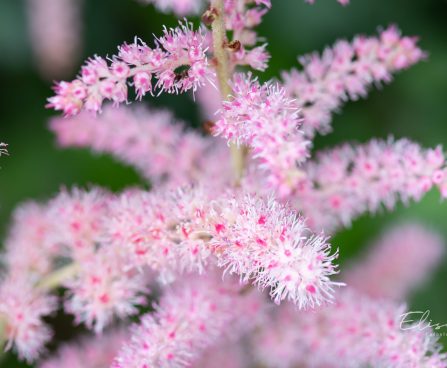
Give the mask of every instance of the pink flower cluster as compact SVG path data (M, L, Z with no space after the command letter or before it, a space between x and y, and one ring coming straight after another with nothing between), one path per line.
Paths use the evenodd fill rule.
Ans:
M298 312L292 306L285 304L275 310L275 315L271 322L265 325L253 343L258 355L258 359L265 367L288 368L299 366L323 368L328 367L352 368L365 366L403 368L447 368L447 355L440 352L440 348L430 326L426 324L405 324L406 307L384 300L375 300L356 292L345 289L338 294L336 302L333 306L327 306L310 313Z
M241 65L247 65L256 70L264 71L267 67L270 56L266 49L267 44L256 46L259 40L257 34L253 29L261 23L263 17L271 6L270 0L265 0L261 1L255 0L225 0L224 4L225 12L225 23L227 30L232 31L232 35L233 41L237 43L238 47L232 51L229 55L232 66Z
M338 272L334 262L338 253L332 253L324 237L311 234L305 227L303 221L285 207L272 200L267 201L239 194L218 194L197 187L183 190L147 193L139 190L129 190L117 196L96 189L86 192L75 189L71 193L64 191L45 205L29 203L18 209L9 238L6 242L6 255L10 278L30 286L11 290L6 284L0 303L0 320L5 319L7 326L15 326L8 335L10 343L14 343L22 356L34 358L49 336L47 330L39 327L34 334L23 340L15 331L29 330L27 318L21 319L14 314L21 302L26 307L34 305L28 301L35 294L28 292L21 296L22 291L30 290L32 285L41 283L50 272L59 270L57 263L71 261L75 271L62 282L65 287L65 311L75 314L75 320L100 333L116 316L124 318L137 312L136 306L145 304L149 284L154 277L145 271L155 272L163 282L174 279L180 272L193 271L201 273L212 264L223 267L226 273L235 273L245 282L252 282L262 288L269 288L271 296L277 303L285 299L291 300L300 308L312 307L332 300L334 289L338 284L328 278ZM33 308L32 321L51 312L52 308ZM43 284L38 295L47 300L52 300Z
M102 335L90 336L84 336L77 341L63 345L57 352L55 356L39 363L38 368L109 368L117 354L130 337L129 332L123 328L109 330ZM247 326L242 329L238 326L229 333L225 332L230 328L223 327L224 336L218 338L218 343L215 343L204 351L201 357L197 359L193 359L193 366L199 368L212 368L216 367L235 368L242 368L246 367L249 361L238 340L237 344L232 342L237 334L249 328L253 322L245 322L254 315L241 316L242 310L238 310L239 315L234 314L238 321L244 319L243 323ZM262 317L263 306L253 296L245 297L244 303L248 307L247 312L257 313ZM172 340L171 344L177 344L183 340ZM190 294L194 301L198 299L195 294ZM198 330L197 332L201 335L207 331ZM238 300L238 307L242 305ZM235 295L235 300L239 297ZM249 302L253 298L253 303ZM189 359L192 354L188 354ZM223 289L222 284L219 288ZM213 342L207 342L208 345ZM229 326L233 327L234 323Z
M57 309L56 297L46 295L35 289L33 284L27 280L21 279L12 276L2 280L0 287L0 334L2 331L7 340L6 350L12 349L13 343L20 357L30 362L36 359L42 351L44 344L48 342L52 337L52 333L49 327L43 322L42 317L53 313Z
M321 56L315 53L298 58L303 67L302 71L295 69L283 73L284 86L290 97L294 98L301 109L304 120L303 129L308 136L313 136L315 132L326 133L330 131L331 114L339 108L344 101L366 96L368 87L374 83L390 82L392 73L407 68L424 58L425 54L416 45L417 40L413 37L402 37L396 27L392 26L380 33L379 38L373 37L357 36L351 43L344 41L339 41L331 48L327 48Z
M424 281L443 255L442 242L437 235L414 225L397 228L385 236L370 256L350 268L340 279L349 285L336 294L343 282L336 281L338 252L331 247L325 234L348 224L359 215L385 207L392 210L397 201L418 200L433 187L439 187L442 197L447 197L447 167L441 147L426 150L405 139L373 140L365 144L343 146L319 153L309 160L313 135L330 131L331 114L346 100L365 96L370 85L390 81L392 73L412 65L424 57L414 38L402 37L394 26L382 31L378 37L356 37L351 43L340 41L320 54L311 54L300 59L304 69L283 74L284 86L277 82L261 83L250 74L234 73L241 64L263 72L270 57L254 29L271 6L270 0L211 0L201 19L205 26L195 31L186 20L174 29L166 29L151 48L137 38L133 44L123 44L109 60L96 56L85 64L76 80L58 83L47 107L63 111L68 119L55 118L49 123L61 146L87 147L98 153L107 153L137 169L155 187L151 192L133 187L116 194L95 188L64 190L46 203L27 202L16 210L2 256L6 266L0 285L0 339L27 361L37 360L53 333L43 320L59 308L53 289L61 287L62 309L98 335L62 347L55 358L44 361L39 367L188 368L263 366L267 368L326 367L447 368L447 360L429 324L411 324L405 318L406 308L396 303ZM102 116L96 116L107 99L116 105L128 101L129 86L134 88L137 100L148 94L198 91L208 117L217 113L216 123L209 122L210 132L237 146L232 148L233 166L243 166L244 176L235 182L226 144L187 129L169 111L105 107ZM199 11L202 0L144 0L179 14ZM116 320L141 315L129 332L115 327L103 336L99 336ZM225 101L216 96L218 83ZM6 154L6 145L0 142L0 154Z
M277 188L280 196L289 194L290 188L296 185L300 175L298 165L307 159L310 142L305 138L303 133L300 129L301 121L295 101L287 97L284 89L278 85L267 83L262 85L250 75L236 74L232 83L233 94L228 100L223 102L220 119L216 122L214 133L221 136L229 141L249 146L252 150L253 157L258 160L260 167L267 171L269 184Z
M127 248L130 255L137 265L149 265L152 269L160 271L164 279L170 279L172 274L180 270L201 272L214 257L218 265L226 268L228 272L239 274L244 281L252 280L262 288L271 288L271 296L277 303L286 298L292 300L301 308L317 305L326 300L330 300L336 283L331 282L328 277L337 272L333 263L338 253L332 254L325 237L309 235L302 219L298 218L286 208L272 200L266 201L249 196L229 196L214 197L200 189L182 191L164 196L160 192L149 195L143 192L128 192L123 194L111 208L104 234L111 244Z
M210 138L206 138L191 130L185 130L183 122L177 121L169 110L146 109L140 108L134 109L127 107L113 108L108 105L100 116L94 116L86 112L70 118L55 117L50 122L50 128L56 135L59 145L63 147L88 147L98 153L109 153L121 161L134 167L155 185L167 184L174 187L196 182L205 177L214 183L230 183L232 176L228 152L224 144L220 145Z
M83 0L27 0L27 11L29 27L29 35L31 39L31 44L38 68L43 77L49 80L66 76L70 73L77 63L79 57L82 40L82 25L81 16Z
M352 145L348 144L317 154L317 158L308 162L302 167L307 176L296 186L291 200L294 206L303 212L308 219L308 223L312 228L332 231L341 226L348 226L353 219L367 211L375 212L383 205L388 209L393 209L398 199L406 203L412 200L420 200L422 196L434 186L438 187L443 197L447 196L447 180L444 155L441 148L423 150L418 144L405 139L395 140L390 139L386 141L374 140L362 145Z
M112 365L113 368L161 367L172 368L189 367L197 358L202 351L216 343L226 335L237 336L253 326L263 304L259 299L257 293L250 292L241 296L241 284L227 281L223 282L217 277L197 277L187 278L171 289L166 291L155 311L142 317L140 324L133 329L131 341L123 347Z
M191 89L194 91L213 75L213 71L209 68L206 53L208 46L204 30L192 31L192 24L187 23L181 24L177 28L169 30L165 28L163 36L157 39L155 48L150 47L137 38L133 44L124 44L118 48L118 55L113 56L111 65L103 58L96 56L90 60L83 66L80 76L72 82L59 82L55 88L56 95L48 99L48 107L63 111L65 115L76 115L83 109L95 112L100 111L104 100L110 100L117 104L126 102L128 98L128 84L130 79L135 89L137 97L141 99L146 93L151 93L155 90L171 93L185 92ZM157 81L154 87L152 83L153 76Z
M444 253L444 242L440 235L417 224L408 224L393 228L386 232L378 242L369 247L371 251L365 260L353 264L350 269L344 271L344 279L348 285L369 295L374 298L385 298L397 300L403 300L417 287L424 283L432 270L442 261Z

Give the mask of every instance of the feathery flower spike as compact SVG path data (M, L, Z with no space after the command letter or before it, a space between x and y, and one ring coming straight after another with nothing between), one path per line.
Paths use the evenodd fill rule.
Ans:
M103 57L95 56L84 65L78 78L71 82L60 82L56 84L55 89L56 95L48 99L47 107L63 111L65 115L76 115L82 110L86 110L96 112L100 111L104 100L110 100L117 104L126 102L128 98L128 85L132 85L135 89L137 98L141 99L146 93L151 93L155 91L171 93L180 93L190 90L194 91L214 75L208 64L206 53L208 44L204 30L192 31L192 24L184 22L174 29L165 28L163 36L156 39L155 48L151 48L137 38L133 44L124 44L118 48L118 55L114 55L110 64ZM152 80L153 76L157 81L154 87Z
M281 73L285 88L291 98L294 98L301 109L301 113L304 119L303 129L308 136L312 137L317 132L325 134L330 131L331 115L348 99L354 100L366 96L370 85L390 82L394 73L411 66L425 57L425 53L417 46L417 41L415 37L402 36L396 27L391 26L380 32L379 37L356 36L351 43L343 40L339 41L331 48L326 48L321 56L316 53L300 57L299 60L303 68L302 72L296 69Z
M444 241L440 235L418 224L406 224L392 228L382 236L378 243L371 245L371 251L364 261L360 260L353 264L350 269L344 271L343 279L348 285L375 298L384 298L399 300L403 300L417 287L424 283L435 268L443 259L444 251Z

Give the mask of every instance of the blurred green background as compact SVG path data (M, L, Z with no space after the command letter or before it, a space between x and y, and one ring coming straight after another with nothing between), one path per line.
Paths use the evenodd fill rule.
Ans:
M420 36L420 46L430 54L427 60L396 76L391 84L371 91L368 99L346 104L334 118L334 133L317 139L317 147L327 147L346 140L366 141L372 137L408 137L416 140L425 146L447 145L447 0L353 0L351 5L343 8L333 0L317 0L315 5L309 5L300 0L273 0L273 9L266 16L258 33L267 39L272 57L269 70L261 75L261 79L279 76L279 71L296 66L296 56L331 45L337 38L351 38L357 33L374 34L378 27L396 23L405 34ZM0 158L0 234L3 240L13 207L26 199L46 199L63 186L97 184L116 190L132 185L145 184L132 169L123 166L105 156L94 156L83 150L60 150L55 146L53 137L47 130L47 119L55 113L44 109L45 100L51 93L51 84L39 77L34 64L28 34L25 0L1 0L0 8L0 140L9 143L10 156ZM83 54L78 63L95 53L102 55L114 53L118 44L131 40L137 35L151 43L153 33L160 34L163 25L174 26L177 20L169 15L160 15L152 6L143 6L132 0L84 0L83 19L84 25ZM355 222L351 228L336 235L332 243L340 247L343 262L362 252L362 248L389 226L407 220L419 220L444 234L447 241L447 203L440 202L439 193L431 192L419 203L405 207L400 205L394 213L384 212L372 217L365 216ZM430 310L433 321L447 324L447 258L427 287L413 295L410 302L411 310ZM164 96L158 99L147 98L144 103L170 106L178 116L196 126L201 123L194 104L189 96ZM55 323L57 336L65 340L70 319L58 318ZM20 367L14 357L7 355L0 367ZM441 340L447 347L447 337ZM72 79L76 71L66 77Z

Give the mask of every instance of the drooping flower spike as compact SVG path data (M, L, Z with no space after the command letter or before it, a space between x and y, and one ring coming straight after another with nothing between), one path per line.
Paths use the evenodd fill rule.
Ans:
M142 41L137 38L133 44L124 44L118 48L119 54L112 56L110 64L103 57L95 56L84 65L78 78L71 82L59 82L55 87L56 95L48 99L47 107L63 111L65 115L76 115L82 110L86 110L96 112L100 111L104 100L110 100L117 104L128 101L128 85L132 85L135 89L136 97L140 99L147 93L159 92L180 93L190 90L194 91L213 75L213 71L209 66L206 54L208 43L203 28L193 32L192 24L186 22L173 29L164 29L163 36L156 39L154 48L149 47ZM152 78L157 81L154 86Z
M332 48L326 48L322 55L314 53L300 57L299 60L303 67L302 71L296 69L281 73L285 88L291 98L295 99L301 110L304 119L303 128L307 136L312 136L316 133L328 133L331 129L332 114L347 100L354 100L367 95L369 87L373 84L387 83L391 81L393 73L408 68L425 57L425 53L417 46L417 41L415 37L402 36L396 27L391 26L380 32L379 37L356 36L351 43L343 40L337 42Z
M445 157L440 145L434 149L424 149L417 144L406 139L395 140L391 139L386 141L378 140L372 140L366 144L358 145L345 144L339 147L318 153L315 159L307 162L302 168L305 173L305 177L296 187L290 199L294 207L302 211L307 218L310 226L314 229L323 229L327 232L331 232L342 226L349 226L352 220L366 212L375 213L383 206L389 210L393 209L399 199L406 203L412 200L420 200L424 194L434 187L438 187L443 198L447 196L447 183Z

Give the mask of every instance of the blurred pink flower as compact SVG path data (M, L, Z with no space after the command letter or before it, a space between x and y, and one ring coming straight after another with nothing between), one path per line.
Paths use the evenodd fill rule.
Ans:
M254 339L253 343L259 362L267 367L282 368L290 368L298 366L321 368L325 367L356 368L365 366L403 368L447 368L447 355L441 352L436 337L428 325L417 322L411 325L402 325L405 307L386 300L376 300L346 289L339 293L336 303L311 312L298 312L293 305L287 304L275 309L273 319L263 327Z
M62 78L69 75L77 64L81 52L82 38L82 26L81 15L83 0L27 0L27 11L29 26L29 35L31 39L31 44L38 68L43 77L50 81L56 78Z
M444 241L440 235L418 224L407 224L392 228L381 237L377 243L370 246L370 252L364 260L357 261L350 269L344 271L344 280L351 287L376 298L385 297L391 299L404 300L411 291L423 284L436 266L443 260L444 248Z

